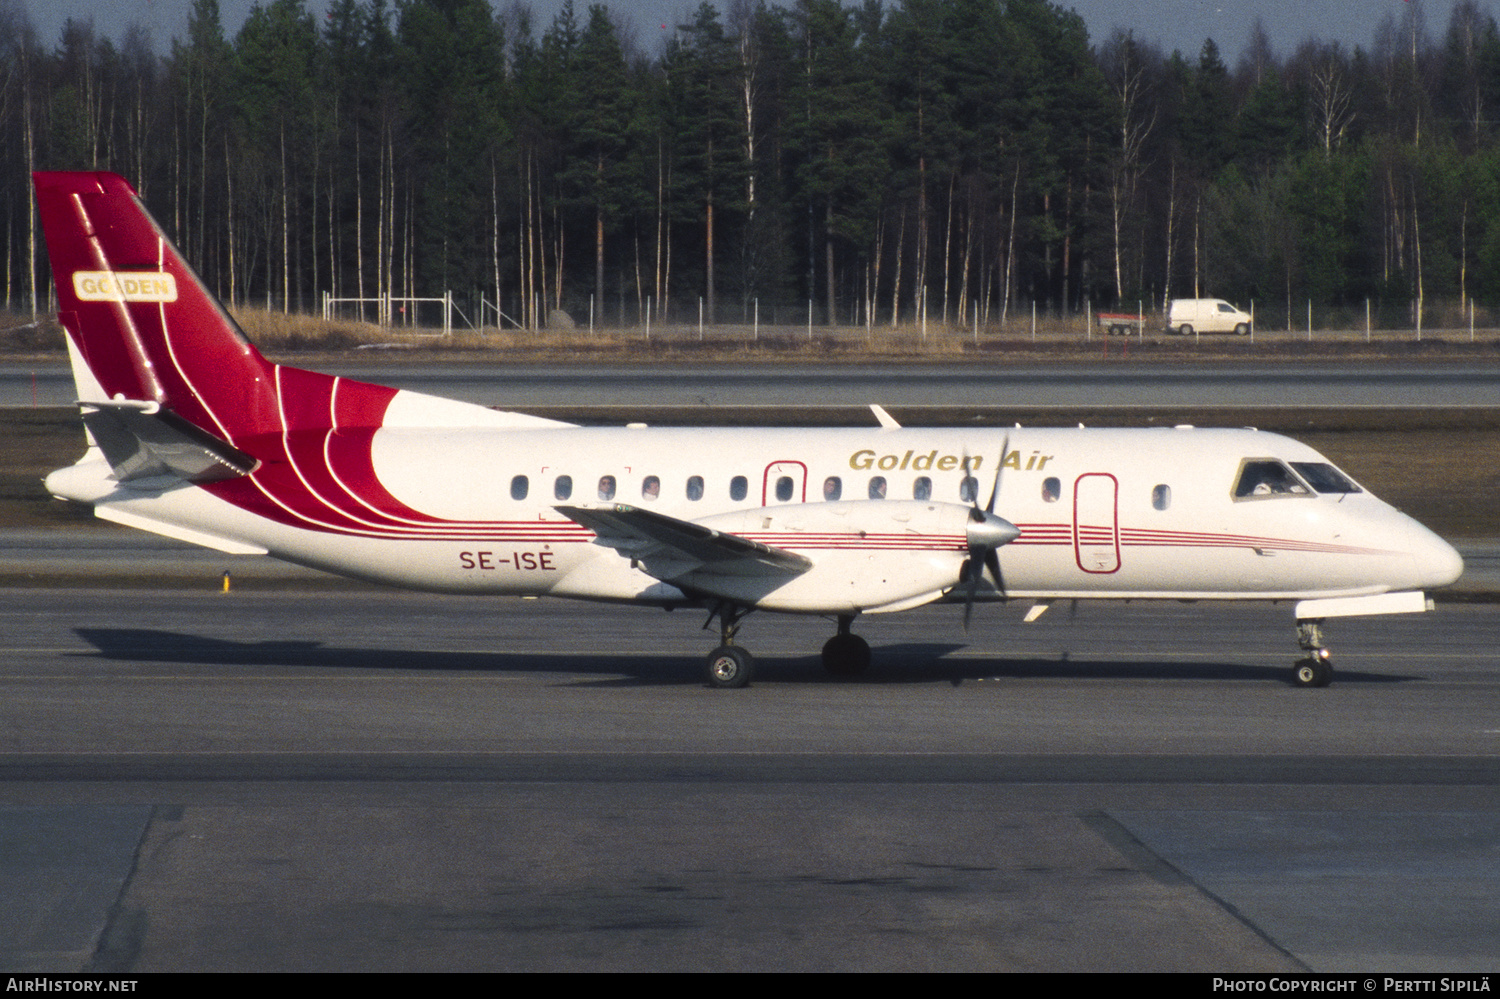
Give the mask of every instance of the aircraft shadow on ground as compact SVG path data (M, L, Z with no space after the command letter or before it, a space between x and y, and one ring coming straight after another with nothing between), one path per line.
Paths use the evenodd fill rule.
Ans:
M693 685L703 683L703 658L670 653L654 656L599 653L528 653L374 649L330 645L311 640L237 641L153 629L77 628L74 632L97 651L78 655L118 661L192 664L209 667L255 667L386 670L413 672L566 673L578 682L608 685ZM1248 665L1240 662L1077 660L1068 657L1006 656L953 656L968 647L961 643L927 642L876 645L870 672L855 679L828 676L817 655L757 657L756 680L764 684L822 683L909 684L1014 679L1094 679L1262 681L1290 683L1290 656L1285 666ZM1414 681L1421 677L1338 670L1338 683L1384 683Z

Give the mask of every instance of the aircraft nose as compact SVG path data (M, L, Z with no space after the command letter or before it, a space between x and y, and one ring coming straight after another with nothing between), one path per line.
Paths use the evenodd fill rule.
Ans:
M1450 544L1425 528L1421 528L1413 546L1413 555L1416 561L1419 579L1418 588L1429 589L1450 585L1459 579L1464 569L1462 557Z

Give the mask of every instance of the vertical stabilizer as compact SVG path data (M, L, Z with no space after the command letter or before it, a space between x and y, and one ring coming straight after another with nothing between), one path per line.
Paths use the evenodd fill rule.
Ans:
M110 173L56 172L33 175L59 302L59 318L92 379L77 379L80 392L97 387L106 398L156 403L206 431L233 441L282 429L273 366L251 345L167 239L124 179Z

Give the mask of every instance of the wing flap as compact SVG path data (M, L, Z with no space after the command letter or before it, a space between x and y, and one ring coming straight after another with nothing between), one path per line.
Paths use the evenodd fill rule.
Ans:
M802 555L676 518L624 504L595 508L558 506L553 509L596 533L596 542L638 562L649 574L668 582L693 572L735 576L786 577L800 575L812 567L812 562Z

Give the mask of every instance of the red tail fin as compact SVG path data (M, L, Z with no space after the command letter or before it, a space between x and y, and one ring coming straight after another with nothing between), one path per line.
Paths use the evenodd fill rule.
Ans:
M123 178L109 173L36 173L33 178L59 300L60 320L108 397L155 402L208 432L239 444L261 434L329 426L329 377L296 371L295 381L322 405L307 406L280 399L281 383L295 372L266 362L181 257ZM367 400L363 421L376 424L393 391L370 386L381 398ZM345 383L344 394L349 392L358 383Z

